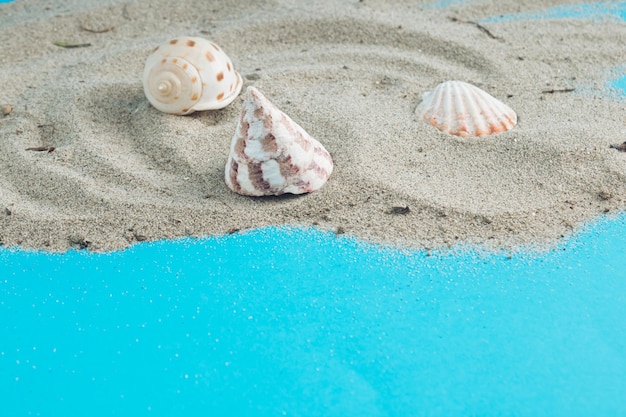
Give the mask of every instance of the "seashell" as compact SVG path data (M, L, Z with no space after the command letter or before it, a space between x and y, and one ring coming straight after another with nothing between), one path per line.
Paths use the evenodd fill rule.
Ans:
M507 131L513 128L517 122L517 115L511 108L479 88L470 84L460 81L447 81L438 85L430 92L425 93L422 97L422 101L415 110L416 115L437 128L441 131L449 134L464 137L484 136Z
M168 41L157 47L147 59L143 74L143 83L145 95L153 106L159 110L167 113L185 115L196 111L221 109L231 103L240 93L242 86L242 79L229 58L219 46L205 39L196 37L181 37Z
M300 194L316 191L325 184L333 170L333 162L331 156L321 143L314 139L301 127L266 98L255 87L248 87L240 118L231 143L230 151L225 169L225 182L231 190L242 195L255 196L280 195L285 193Z

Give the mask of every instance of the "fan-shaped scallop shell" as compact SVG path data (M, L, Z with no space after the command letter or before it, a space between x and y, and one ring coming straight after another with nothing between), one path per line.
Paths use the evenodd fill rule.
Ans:
M202 38L194 37L180 37L168 41L157 47L147 59L143 74L143 83L145 95L153 106L163 112L175 114L189 114L195 111L223 109L234 100L240 92L242 87L242 81L241 77L234 68L230 59L222 49L214 43Z
M225 182L231 190L242 195L255 196L280 195L285 193L300 194L316 191L325 184L333 170L333 162L331 156L320 142L310 136L307 132L267 99L255 87L248 87L240 118L234 135L225 169Z
M517 122L517 115L511 108L479 88L470 84L460 81L447 81L438 85L430 92L424 94L421 102L415 110L416 116L423 119L443 132L453 135L464 137L484 136L507 131L513 128Z

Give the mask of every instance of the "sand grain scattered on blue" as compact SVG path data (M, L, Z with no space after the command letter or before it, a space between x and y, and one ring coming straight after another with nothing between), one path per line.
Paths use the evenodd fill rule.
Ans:
M3 278L0 282L0 349L1 389L9 399L3 406L8 415L78 415L88 409L101 410L95 415L197 415L211 411L214 415L391 416L426 415L614 416L626 412L621 393L626 390L626 326L626 271L621 260L626 249L626 216L600 222L550 253L485 254L465 249L455 251L404 253L313 230L269 228L220 238L142 244L125 251L98 255L75 250L61 255L0 251Z

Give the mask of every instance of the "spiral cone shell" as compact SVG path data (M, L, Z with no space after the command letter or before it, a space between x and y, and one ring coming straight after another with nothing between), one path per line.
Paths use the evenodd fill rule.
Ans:
M316 191L325 184L333 170L333 162L331 156L321 143L310 136L307 132L267 99L255 87L248 87L240 118L234 135L225 169L225 181L230 190L243 195L256 196L280 195L285 193L300 194Z

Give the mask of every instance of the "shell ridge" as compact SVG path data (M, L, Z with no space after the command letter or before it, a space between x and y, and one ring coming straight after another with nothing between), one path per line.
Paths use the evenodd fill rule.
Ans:
M505 112L507 110L503 108L498 109L502 112L500 116L496 118L494 116L494 120L491 128L495 131L502 132L508 130L509 126L508 118Z
M415 110L416 116L430 123L427 113L429 109L428 104L432 102L433 91L423 93L422 97L422 101L418 105Z
M497 109L497 114L499 118L500 124L502 127L501 133L509 130L516 126L517 115L513 109L509 106L503 102L492 96L490 96L492 101L494 102L494 110Z
M472 109L472 114L470 119L474 124L468 128L468 133L471 136L481 136L489 134L491 125L490 120L498 117L492 109L493 102L488 94L481 90L469 84L466 84L468 92L466 95L469 101L471 100L470 108Z
M433 92L430 99L425 108L426 119L432 126L437 126L440 121L438 119L436 110L445 104L445 92L441 89L436 88Z
M472 97L467 95L464 83L460 82L453 82L449 84L449 88L451 96L450 101L450 107L446 110L449 117L446 127L447 129L458 124L459 130L458 136L466 137L470 128L468 122L472 113Z
M485 91L468 83L460 81L445 81L435 87L430 95L425 94L422 102L417 106L415 111L416 115L445 133L462 137L484 136L504 132L513 128L516 124L517 116L511 108Z
M509 107L490 94L484 92L484 96L485 101L488 101L490 105L489 110L491 112L490 116L491 124L487 127L487 131L491 130L498 133L507 131L511 128L506 121L508 112L511 111Z
M485 121L491 120L490 124L485 126L485 132L493 131L497 133L506 131L513 127L507 121L509 114L512 110L508 106L489 94L481 90L478 90L482 93L481 96L485 104L484 105L485 110L490 112L485 119Z

